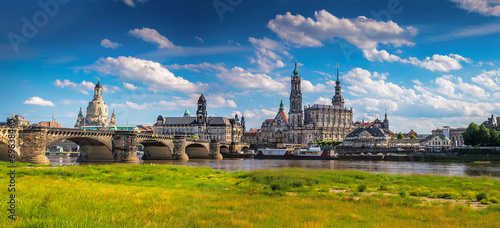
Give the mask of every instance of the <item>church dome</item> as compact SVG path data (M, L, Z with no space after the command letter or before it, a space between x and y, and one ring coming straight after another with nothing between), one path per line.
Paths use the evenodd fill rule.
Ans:
M102 84L101 86L100 81L99 79L98 82L95 86L95 88L102 88Z
M206 101L206 100L204 96L202 91L200 98L199 96L198 102L202 102Z
M295 68L293 72L294 75L298 75L299 73L298 69L297 68L297 62L295 62Z

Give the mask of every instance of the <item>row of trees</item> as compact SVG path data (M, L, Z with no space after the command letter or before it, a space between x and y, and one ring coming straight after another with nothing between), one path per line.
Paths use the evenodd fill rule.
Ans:
M405 138L403 134L404 133L399 132L397 135L397 139L403 139ZM413 134L411 134L410 137L410 139L416 139L417 137ZM391 139L395 138L391 136Z
M474 123L470 123L466 130L462 135L464 140L464 144L466 145L475 146L500 146L500 142L499 133L495 130L494 129L490 131L487 127L481 124L480 126L479 126Z

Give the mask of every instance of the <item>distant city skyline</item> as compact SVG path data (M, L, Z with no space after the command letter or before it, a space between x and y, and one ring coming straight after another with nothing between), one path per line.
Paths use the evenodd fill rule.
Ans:
M110 112L115 111L117 125L153 125L158 116L182 116L185 110L195 111L198 98L203 91L207 100L208 115L231 117L244 113L247 128L259 128L264 120L275 116L283 99L286 113L289 109L290 78L296 60L302 80L303 105L330 104L335 90L336 63L340 65L340 79L346 108L353 107L353 120L373 121L377 117L382 120L386 109L392 132L407 132L412 129L423 134L442 126L465 127L471 122L481 123L493 114L500 116L500 64L498 54L500 50L500 3L494 0L384 1L361 0L357 1L229 1L225 0L203 1L115 0L81 1L43 0L39 1L8 1L0 4L0 68L2 102L0 117L7 118L14 113L23 115L33 123L55 119L64 127L74 127L80 107L84 110L92 99L93 89L99 78L103 87L103 96Z

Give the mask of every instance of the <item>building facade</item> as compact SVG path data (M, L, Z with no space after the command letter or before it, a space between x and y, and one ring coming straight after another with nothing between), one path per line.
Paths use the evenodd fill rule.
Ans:
M348 134L356 128L353 123L353 113L352 108L349 109L344 107L345 103L341 91L338 66L337 67L337 79L334 94L331 105L325 105L317 104L302 107L301 77L297 68L297 63L295 63L295 68L291 77L290 108L287 117L284 111L284 105L282 101L275 119L268 119L263 122L259 138L259 143L272 146L279 143L294 144L299 144L303 145L323 141L343 141Z
M439 129L432 130L432 135L443 135L450 139L451 146L456 147L460 147L464 146L464 142L462 133L466 132L466 128L452 128L448 126L443 126L443 128L442 129L438 128Z
M99 81L95 86L94 91L94 95L93 100L89 102L86 111L87 111L85 116L83 115L81 107L78 116L77 121L74 127L79 128L85 126L101 126L105 127L112 126L116 126L116 119L114 109L112 115L111 120L109 120L108 115L108 108L106 103L103 99L103 93L102 95L103 90L102 86Z
M234 118L218 117L208 117L206 107L207 106L206 99L202 93L198 100L197 107L196 116L192 117L187 109L182 117L166 117L158 116L157 120L153 127L154 134L163 135L179 135L200 137L200 139L211 140L217 140L223 143L238 143L243 141L243 134L245 127L245 120L243 116L240 121L237 114Z
M343 146L352 147L364 147L368 148L381 147L388 147L388 139L391 137L380 128L375 126L371 126L366 128L364 127L360 127L356 129L347 135L343 143Z

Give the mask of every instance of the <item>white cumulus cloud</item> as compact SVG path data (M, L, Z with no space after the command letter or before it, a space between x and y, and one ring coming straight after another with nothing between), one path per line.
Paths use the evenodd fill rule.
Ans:
M283 15L278 15L273 19L269 21L267 26L283 40L301 47L319 47L323 46L325 42L330 42L336 39L342 39L353 45L362 51L364 57L370 61L374 61L401 62L406 64L410 64L428 69L432 71L442 71L446 72L462 68L461 62L470 62L470 60L457 54L442 55L436 54L431 57L426 57L423 61L413 57L406 59L400 57L385 50L378 50L379 44L396 48L403 46L415 46L412 40L418 33L417 29L411 26L401 26L392 21L379 21L362 16L355 18L339 18L324 10L314 12L314 18L308 17L307 18L299 14L293 15L289 12ZM399 48L396 53L402 52Z
M282 55L286 56L291 58L291 55L285 50L287 49L285 45L277 41L272 40L266 37L262 39L257 39L253 37L249 37L249 40L252 44L255 49L255 53L256 57L254 58L250 58L251 63L257 64L260 71L265 72L269 72L276 68L281 68L286 65L282 62Z
M267 91L281 91L286 88L286 84L278 81L265 74L254 74L240 67L235 67L229 70L225 70L221 72L216 74L223 82L234 87L248 90Z
M90 68L102 74L112 75L117 76L124 81L132 81L148 85L149 89L156 91L163 91L170 90L184 92L194 92L201 91L208 86L199 82L193 83L181 77L176 76L163 65L157 62L131 57L119 56L121 57L115 58L109 57L100 59L92 66Z
M450 0L453 2L458 3L459 7L470 12L476 12L482 15L487 16L500 16L500 1L498 0Z
M149 0L123 0L124 3L132 7L135 7L135 3L144 3L148 1Z
M101 46L105 47L106 48L116 49L117 48L120 46L121 46L123 45L116 42L113 42L108 39L104 39L102 40L101 41Z
M485 71L479 75L470 79L478 85L480 85L489 90L496 91L500 91L500 68L499 70Z
M168 39L164 36L160 34L154 29L147 28L143 28L141 29L134 29L129 31L129 35L130 34L135 37L139 38L145 41L150 43L157 44L159 49L165 48L172 49L178 49L181 47L176 46Z
M46 100L43 99L39 97L32 97L27 100L24 101L23 104L27 104L43 106L55 106L53 102Z
M136 90L138 87L130 83L123 82L124 87L130 90Z
M95 84L91 82L88 82L84 80L80 83L74 83L67 79L65 79L62 81L58 79L57 78L53 84L57 87L64 88L66 88L67 87L87 95L89 94L88 90L93 90L93 89L95 86Z

